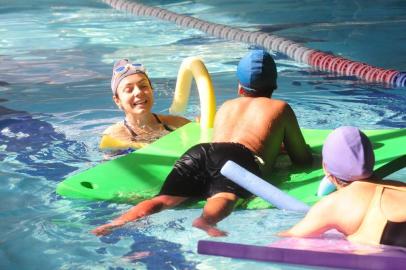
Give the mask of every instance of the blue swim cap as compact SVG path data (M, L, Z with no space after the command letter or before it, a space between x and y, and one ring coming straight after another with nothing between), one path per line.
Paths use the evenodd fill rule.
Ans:
M276 65L271 55L267 51L257 49L251 51L241 59L238 65L237 70L237 75L239 82L243 88L245 90L254 94L267 92L269 91L271 92L278 87L276 82L277 76L277 72Z

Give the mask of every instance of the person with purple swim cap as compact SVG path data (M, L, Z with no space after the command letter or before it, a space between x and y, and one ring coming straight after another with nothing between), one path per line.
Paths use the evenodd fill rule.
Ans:
M373 148L367 136L357 128L349 126L344 126L334 130L327 138L323 146L322 155L325 177L321 183L329 182L336 187L338 191L326 196L312 207L303 220L288 230L279 234L280 236L309 237L317 236L331 229L335 229L346 235L348 240L359 243L376 245L381 244L406 247L406 212L405 208L406 202L406 184L401 182L380 179L373 175L373 169L375 161Z
M154 102L152 85L145 68L142 64L133 63L126 59L121 59L114 64L111 82L111 88L113 96L113 100L119 109L123 111L125 115L125 119L109 127L103 133L103 137L108 136L112 139L119 141L121 145L129 146L132 148L139 148L146 144L150 143L166 134L183 125L191 121L182 117L170 115L158 115L151 112L152 107Z

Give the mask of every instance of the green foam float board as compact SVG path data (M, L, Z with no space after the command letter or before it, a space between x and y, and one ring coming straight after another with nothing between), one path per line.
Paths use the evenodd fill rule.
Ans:
M176 160L188 149L197 143L210 141L211 135L211 129L201 130L198 124L194 123L186 125L150 144L132 153L113 160L106 161L92 168L74 175L66 179L57 185L57 194L71 198L75 198L95 200L106 200L118 202L135 202L152 197L159 191L162 184Z
M76 174L59 183L57 187L57 193L65 197L92 200L103 200L121 203L135 203L155 196L159 191L161 186L176 160L188 149L195 144L203 142L209 142L211 137L211 129L201 129L198 123L189 123L145 147L127 155L116 159L107 161L85 171ZM319 182L324 174L321 168L321 151L323 142L331 130L302 129L306 142L311 147L316 159L313 166L304 169L292 165L287 155L280 155L274 165L273 172L267 180L289 194L306 203L312 204L319 199L316 195ZM381 174L388 174L394 168L398 169L405 166L406 129L393 129L389 130L364 130L372 142L376 159L375 169L382 167ZM273 207L267 202L257 197L240 203L239 207L245 209L260 209ZM203 202L193 202L183 207L202 207Z

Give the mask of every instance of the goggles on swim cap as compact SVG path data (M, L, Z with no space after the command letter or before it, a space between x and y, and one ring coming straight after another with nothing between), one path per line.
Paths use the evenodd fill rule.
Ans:
M125 73L129 70L132 70L136 72L137 74L137 71L141 73L146 73L146 69L145 68L142 64L136 63L127 63L126 65L122 66L120 66L114 69L114 76L117 77L118 77Z
M123 60L119 60L114 66L113 69L113 73L111 83L111 88L114 96L115 95L116 95L117 88L119 84L124 78L133 74L139 74L139 73L143 74L149 79L146 73L146 69L145 68L142 64L138 63L132 63L130 62L126 59L121 59Z

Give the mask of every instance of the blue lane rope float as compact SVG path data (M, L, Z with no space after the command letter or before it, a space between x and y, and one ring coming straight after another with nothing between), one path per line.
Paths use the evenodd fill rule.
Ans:
M175 13L161 8L149 6L126 0L101 0L116 9L127 12L137 16L146 16L159 18L159 19L172 22L183 27L197 29L209 35L227 40L240 42L262 46L263 48L285 54L296 61L307 64L320 70L350 76L355 76L368 82L377 83L382 83L395 86L402 87L406 86L406 72L401 72L390 69L385 69L350 60L317 50L307 48L300 44L283 38L278 36L258 31L247 31L237 28L215 23L211 23L206 21L189 16Z
M309 210L309 206L293 197L285 193L276 187L257 176L247 170L236 163L232 161L227 161L220 171L223 175L255 195L267 201L276 207L280 209L306 212Z

